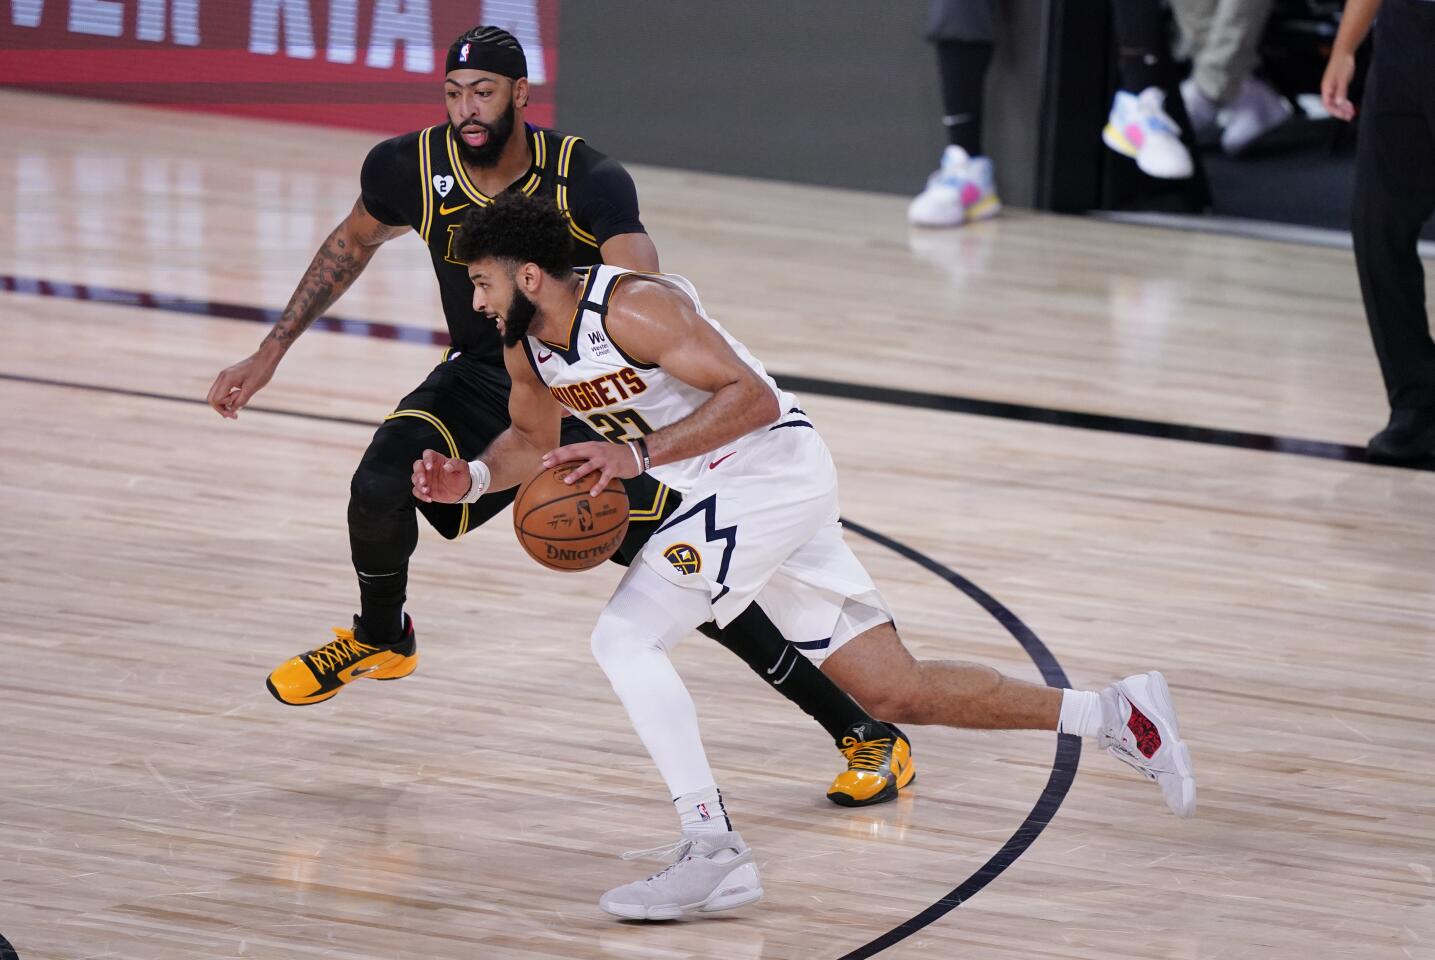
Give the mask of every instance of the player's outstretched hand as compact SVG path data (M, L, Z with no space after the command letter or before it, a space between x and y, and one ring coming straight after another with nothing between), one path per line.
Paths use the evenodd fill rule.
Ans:
M280 355L270 355L257 351L249 357L221 371L212 385L207 396L207 403L222 416L229 419L237 419L239 409L246 405L252 397L270 381L277 367Z
M431 449L425 449L421 459L414 462L412 480L414 498L424 502L456 503L469 492L472 482L468 462L458 458L451 458Z
M565 483L572 484L595 473L598 477L589 494L596 497L615 477L625 479L636 477L641 473L631 447L624 443L594 442L586 442L560 447L545 455L541 465L547 470L564 463L578 461L579 465L564 478Z

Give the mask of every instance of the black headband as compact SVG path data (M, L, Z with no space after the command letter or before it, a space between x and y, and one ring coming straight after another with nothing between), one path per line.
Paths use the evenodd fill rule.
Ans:
M521 46L511 34L497 27L485 26L472 29L458 38L449 48L445 69L445 73L463 69L482 70L515 79L527 77L526 57Z

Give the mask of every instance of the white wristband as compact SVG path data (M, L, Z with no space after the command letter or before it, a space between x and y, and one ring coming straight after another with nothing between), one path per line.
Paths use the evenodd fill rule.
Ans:
M488 467L483 461L476 459L469 462L469 472L471 480L470 490L457 502L462 503L474 503L484 494L491 482L491 473Z

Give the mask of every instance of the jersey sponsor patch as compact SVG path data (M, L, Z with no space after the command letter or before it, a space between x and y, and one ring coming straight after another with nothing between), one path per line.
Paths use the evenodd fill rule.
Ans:
M680 573L687 575L695 574L701 572L702 562L701 557L698 551L690 545L685 543L677 543L664 550L663 555L673 566Z
M453 177L448 175L435 175L432 180L434 189L439 193L440 197L446 197L451 191L455 185L455 181Z

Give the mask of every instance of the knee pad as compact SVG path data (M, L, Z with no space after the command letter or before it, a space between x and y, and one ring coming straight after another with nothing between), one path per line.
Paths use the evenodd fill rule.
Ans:
M447 451L447 445L437 431L421 419L404 417L386 421L375 433L351 481L350 512L366 519L378 519L413 508L417 502L412 497L412 465L427 447Z
M412 502L412 492L411 469L400 471L391 465L376 463L365 460L356 471L351 481L351 505L366 516L382 516L404 508Z

